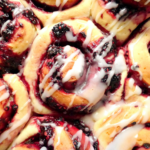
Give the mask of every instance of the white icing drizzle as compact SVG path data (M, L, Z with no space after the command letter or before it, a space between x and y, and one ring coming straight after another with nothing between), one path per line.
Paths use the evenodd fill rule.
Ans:
M62 82L66 82L73 76L77 78L75 79L79 79L80 77L83 72L84 64L85 66L84 56L81 52L78 56L78 57L74 64L72 69L68 71L64 78L63 77Z
M146 123L148 120L150 116L150 97L149 96L144 100L143 104L144 103L143 109L144 107L142 114L142 123Z
M40 150L49 150L45 147L41 147Z
M59 70L62 72L69 62L71 62L73 58L79 54L80 52L80 50L78 50L76 51L70 55L67 59L62 59L62 60L64 63L63 67Z
M106 84L105 84L101 82L100 82L103 77L104 77L105 73L104 69L102 69L96 73L93 77L94 78L90 78L87 82L89 82L83 87L81 87L83 88L77 91L79 92L76 92L76 95L78 95L88 100L89 101L89 105L93 103L95 103L101 99L104 94L105 91L107 87Z
M142 91L140 87L136 85L135 90L133 91L129 91L129 94L125 96L125 99L127 99L132 96L136 94L139 95L143 92Z
M61 3L61 0L56 0L56 6L59 7Z
M84 145L83 150L86 150L87 147L90 142L90 146L89 150L94 150L93 145L92 147L93 141L92 137L89 137L85 136L84 143ZM78 138L79 146L81 145L82 138L83 138L82 134L83 134L82 130L78 130L72 137L72 140L76 139L77 138Z
M113 141L114 142L112 142L107 146L106 150L128 150L133 148L136 143L136 136L140 130L145 126L142 125L134 125L136 126L128 127L128 128L123 130L122 132L117 135Z
M7 86L4 85L0 86L0 91L4 90L6 87Z
M131 89L134 85L134 81L135 82L133 78L130 78L129 81L129 86Z
M143 4L146 5L149 3L150 3L150 0L148 0Z
M69 102L69 108L73 103L76 96L77 95L78 95L88 100L89 104L87 105L94 104L100 100L104 94L105 91L107 87L110 83L111 79L114 74L118 74L127 69L123 55L120 51L119 55L116 58L116 59L113 65L107 64L104 58L110 50L112 43L114 37L117 31L122 29L122 27L118 28L120 24L121 23L116 23L120 17L126 13L126 9L123 9L117 14L116 19L110 26L110 27L116 25L111 31L110 35L104 38L100 44L93 50L96 52L100 52L104 44L108 42L108 45L105 52L102 53L102 56L97 55L96 57L96 61L98 61L98 66L94 66L97 67L107 67L109 66L113 68L110 72L109 70L109 75L107 81L107 86L106 84L101 82L101 80L105 75L106 74L103 68L94 75L93 78L89 79L89 81L87 80L87 83L82 85L82 86L76 88L74 92L75 94L71 100L70 104ZM60 56L57 57L57 64L54 65L50 71L44 78L42 82L39 86L40 88L40 92L42 92L42 90L45 84L48 79L54 72L58 66L61 67L60 71L59 75L60 74L68 63L77 55L78 55L78 59L76 60L72 69L68 71L64 78L62 80L63 82L67 82L72 76L74 76L78 79L81 75L79 75L83 72L84 60L84 55L79 52L81 51L78 50L72 54L65 60ZM55 91L59 89L59 85L57 84L53 84L51 81L48 86L44 89L44 91L41 96L44 101L46 97L47 97L51 96ZM85 41L83 42L83 46L86 47L90 41L94 25L93 25L92 21L88 21L86 25L87 27L88 25L87 35ZM73 42L77 41L77 36L74 36L72 32L71 31L67 31L65 35L68 42L69 41ZM110 2L106 4L105 8L108 9L116 8L119 5L114 2ZM65 47L64 52L69 50L69 46ZM60 2L60 1L57 0L56 2L58 6ZM87 74L87 78L88 78L89 74ZM50 90L48 88L52 87Z
M82 130L78 130L72 137L72 140L76 139L78 136L80 142L82 139L82 134L83 134Z
M0 98L0 102L8 98L9 98L10 95L8 90L6 90L6 92L1 95ZM6 87L7 86L4 85L0 86L0 91L4 90Z
M22 125L27 122L30 116L30 111L19 120L14 123L13 122L9 124L9 128L3 132L0 136L0 143L2 143L5 139L9 138L8 139L10 138L10 133L15 130Z
M135 62L133 53L134 49L134 48L136 45L142 38L145 34L150 28L150 27L148 28L143 32L141 33L140 34L138 38L135 42L129 44L129 50L131 54L132 61L133 65L131 68L131 69L136 71L139 72L140 76L140 79L142 79L142 73L139 69L138 67L135 67L139 65L137 64L139 63Z
M52 13L51 17L47 20L46 25L52 25L54 20L56 17L60 12L61 11L56 11Z
M69 105L67 109L69 109L72 105L75 99L76 95L75 93L74 96L72 98L70 103L69 104Z
M108 9L117 8L118 6L118 4L114 2L108 2L104 7L105 9L102 9L100 11L97 15L96 17L96 21L97 23L100 16L105 10L106 9Z
M1 34L4 29L5 31L5 29L7 25L8 24L12 21L10 20L8 20L2 25L1 30Z
M53 135L48 141L48 146L52 145L54 143L54 139L55 135L54 133Z
M77 40L77 36L73 36L72 32L71 31L67 31L65 35L66 35L66 37L67 41L72 42L78 41Z
M59 7L60 5L59 11L54 11L51 16L47 21L45 25L52 25L54 20L61 11L64 5L66 4L68 0L63 0L63 2L61 5L61 0L56 0L56 6Z
M50 126L54 128L56 133L54 133L50 139L49 138L47 145L48 143L48 146L52 145L54 143L54 139L56 134L58 135L58 142L57 140L55 147L54 148L55 150L60 143L60 139L61 133L68 124L66 121L62 127L61 126L57 126L56 124L52 122L46 123L41 123L40 120L37 120L37 124L41 126Z
M63 0L63 4L62 2L61 6L59 10L62 10L63 6L66 4L68 0Z
M93 30L94 25L92 21L90 19L87 23L88 28L87 33L87 35L83 43L83 47L86 47L90 41L92 32Z
M99 136L103 131L112 127L121 126L119 127L123 128L128 125L135 119L136 119L139 114L139 112L138 112L134 114L130 117L131 118L125 119L123 118L120 122L112 124L110 122L112 121L110 120L104 125L106 126L104 126L99 129L98 130L96 134L96 137L100 137ZM113 115L112 118L112 119L118 114L119 114L121 110L119 109L117 113L117 114ZM124 116L128 115L128 112L126 112L126 114ZM116 134L113 133L114 137L117 133L116 131ZM130 108L131 110L131 107Z
M40 126L50 126L54 128L56 128L57 127L55 123L41 123Z
M24 6L23 5L19 5L21 6L15 8L13 11L13 17L14 17L20 13L24 10L25 10Z
M65 82L66 82L73 76L74 76L78 79L81 75L83 71L84 61L84 55L78 50L75 51L75 52L70 55L67 59L63 59L62 56L57 56L57 63L55 64L54 65L49 72L44 78L42 81L42 82L39 86L41 92L45 84L49 77L53 74L57 67L60 67L63 63L63 65L60 70L60 73L64 71L63 70L67 65L68 63L72 61L72 59L78 55L78 57L74 64L72 69L68 71L66 75L65 76L62 81ZM41 98L44 100L46 99L44 98L51 96L55 91L59 89L59 85L58 84L54 84L54 86L52 82L50 82L48 86L45 88L43 93L42 94ZM71 50L70 46L66 45L64 49L64 53L66 53L70 50ZM50 86L51 88L49 91Z
M58 140L55 146L55 150L59 144L60 146L60 137L62 130L63 132L63 127L56 127L56 130L55 128L56 133L58 136Z
M10 95L9 92L5 92L4 94L0 96L0 102L8 98L9 98Z
M111 9L119 7L118 6L118 4L114 2L110 2L106 4L105 7L107 9Z
M29 98L28 101L21 107L20 111L24 109L31 101Z

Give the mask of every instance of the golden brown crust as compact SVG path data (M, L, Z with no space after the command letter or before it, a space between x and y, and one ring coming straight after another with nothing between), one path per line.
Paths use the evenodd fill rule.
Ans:
M51 31L53 27L51 26L50 28L49 26L44 28L39 32L39 34L32 45L30 53L26 61L26 64L24 69L24 73L25 78L29 84L30 86L30 95L32 100L32 104L36 113L44 114L48 114L52 112L51 111L43 105L41 105L41 102L35 97L34 92L34 88L33 83L34 85L37 79L37 73L40 63L40 61L47 48L52 42L51 36L49 36ZM87 20L86 22L87 19L82 20L80 19L76 19L74 20L70 20L62 22L69 26L71 26L73 31L75 35L78 35L81 29L83 29L83 32L87 34L88 26L86 26ZM71 101L74 96L74 94L69 94L63 93L58 90L55 92L54 92L53 96L59 103L64 105L69 106L69 105ZM89 44L103 37L103 36L99 30L94 26L91 36ZM87 100L78 96L76 96L74 101L72 105L85 104L87 104Z
M82 129L78 129L77 127L72 124L70 124L62 119L61 117L61 121L57 116L51 117L53 116L45 116L41 117L35 117L31 118L29 122L25 128L22 131L9 148L8 150L17 150L22 147L23 148L26 150L30 149L30 148L34 150L35 149L39 150L43 148L44 149L48 148L52 146L57 150L65 150L63 149L70 150L70 149L75 150L76 148L74 147L78 146L74 139L76 139L78 138L80 142L80 148L82 149L89 150L94 147L93 146L95 141L93 138L93 136L90 131L89 135L86 135ZM84 125L82 122L82 127L84 127ZM89 128L85 126L87 130ZM44 141L44 143L41 142ZM91 141L90 139L91 137Z
M129 81L133 79L127 79L125 85L125 97L131 93L125 101L126 102L117 103L108 107L108 108L104 106L104 111L102 108L100 114L103 114L101 118L94 124L94 131L96 136L97 136L100 143L100 148L104 150L108 147L111 142L112 144L115 139L116 141L117 136L126 132L127 134L125 135L131 134L132 136L132 132L128 133L127 130L131 127L133 132L135 127L140 127L137 133L135 140L136 141L133 146L132 144L132 140L133 142L134 137L131 136L129 142L128 139L123 139L126 141L119 141L119 139L118 138L118 142L122 143L127 142L131 145L132 145L128 150L132 150L135 146L139 146L139 147L143 146L144 143L149 143L149 141L147 137L149 137L149 129L143 127L146 125L141 125L150 121L150 116L148 115L150 110L146 109L149 102L149 97L145 96L139 95L133 92L136 88L136 84L132 84L132 87L131 85L131 81ZM119 143L116 147L118 148ZM112 109L113 110L108 110L108 109ZM102 113L105 112L105 115Z
M32 43L37 34L38 29L33 24L27 20L22 18L22 17L18 18L17 19L17 20L20 25L20 22L23 26L23 29L22 27L18 28L18 29L13 36L10 42L7 43L9 44L7 44L10 49L11 49L13 53L15 53L19 55L23 53L26 49L27 50Z
M31 109L30 102L29 98L28 93L25 86L18 76L17 75L7 74L3 76L5 81L12 90L14 92L14 96L15 102L18 107L17 112L13 118L9 125L10 125L0 136L0 149L4 149L3 150L7 149L14 139L18 134L24 126L28 120L31 114Z
M57 14L55 18L54 16L54 20L53 18L52 20L54 13L48 12L46 12L37 8L36 8L33 6L29 4L24 0L21 0L21 1L25 7L29 7L30 6L31 8L39 19L40 19L43 25L45 26L49 24L52 24L57 23L62 21L67 20L71 18L75 18L88 17L90 16L90 12L91 0L83 0L78 4L77 5L62 11L58 12L58 16ZM68 3L70 2L69 0ZM51 20L53 21L50 21Z
M149 37L150 31L149 24L150 26L150 21L147 21L143 27L142 26L141 32L138 33L129 43L127 47L127 49L129 52L129 60L131 69L133 70L133 68L131 67L136 66L134 67L138 66L137 70L140 75L140 77L145 84L150 85L150 80L149 76L150 72L150 66L147 64L150 64L150 60L148 47L150 39ZM136 69L135 70L136 72Z
M92 18L101 26L105 29L110 32L114 32L114 33L116 36L117 40L121 43L125 42L134 29L142 22L148 18L149 16L148 14L140 13L137 16L136 14L128 18L120 19L118 20L114 14L107 9L106 10L105 5L103 1L101 0L94 0L92 1L91 12Z

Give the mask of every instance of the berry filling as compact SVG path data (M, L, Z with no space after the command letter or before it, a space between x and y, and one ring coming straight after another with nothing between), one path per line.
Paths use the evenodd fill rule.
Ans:
M111 13L116 16L118 14L122 11L120 10L126 10L126 13L122 13L124 14L120 16L119 19L119 20L128 18L132 16L136 13L138 13L142 11L146 11L146 9L142 8L133 8L133 6L127 5L126 5L120 0L115 0L112 2L114 2L119 5L115 8L113 8L109 9L108 13ZM102 0L104 3L104 5L109 4L107 3L111 2L113 1L111 0Z
M16 113L18 108L18 107L15 103L13 96L11 93L11 89L9 89L6 83L1 79L0 80L0 96L1 100L0 105L1 112L0 113L0 134L9 127L9 124Z
M83 123L78 120L76 120L73 122L67 122L61 117L54 116L56 117L47 116L45 117L35 117L34 119L34 123L37 124L39 129L39 133L29 138L21 144L25 143L24 144L30 145L41 148L44 147L45 147L52 150L59 144L56 144L56 140L55 138L58 136L59 141L57 141L57 143L62 144L63 147L63 142L61 138L61 134L64 134L63 131L67 132L67 135L69 135L69 138L72 142L72 148L76 150L80 149L81 150L86 148L87 150L90 149L90 145L91 146L95 149L93 150L98 150L98 143L93 136L92 131ZM59 129L59 133L58 135L58 131ZM87 143L85 146L85 142Z
M43 11L50 12L57 11L61 9L61 10L65 10L75 6L79 4L82 0L75 0L69 3L66 2L64 5L63 3L58 6L57 7L55 3L55 5L53 4L49 4L45 2L45 4L43 1L39 0L27 0L29 4L30 3L31 3L33 7L34 7Z
M73 33L72 28L63 23L59 23L54 26L51 33L52 43L47 49L47 53L43 56L43 60L40 66L38 74L39 76L36 89L36 95L45 105L51 109L56 110L65 114L69 111L70 116L78 113L79 114L90 113L93 106L90 102L85 101L91 101L84 94L85 91L89 89L95 88L95 85L100 88L100 85L105 87L104 92L106 94L109 92L114 92L119 88L121 76L120 73L115 73L115 69L116 59L120 61L120 55L116 47L116 41L114 38L110 48L110 42L104 43L105 40L104 38L100 38L99 40L89 44L87 46L83 46L84 41L87 37L85 33L81 32L76 35ZM97 95L101 92L97 92L95 95L98 97L92 99L93 103L97 98L97 102L101 99L101 95ZM103 41L103 46L98 48L97 52L95 50ZM79 103L76 99L80 99L85 102ZM102 78L100 74L104 74ZM99 66L100 63L103 66Z
M26 57L28 49L24 50L25 51L20 54L16 53L13 52L13 46L10 46L12 41L13 43L14 38L19 39L23 38L23 37L22 33L19 33L20 27L23 31L25 27L24 26L22 23L20 23L19 19L24 19L30 22L34 25L39 25L39 22L37 18L31 10L24 10L20 4L21 3L11 2L10 2L6 0L2 0L0 3L0 31L1 29L0 36L0 76L2 76L2 74L10 72L13 73L17 73L19 72L19 68L18 67L24 59ZM17 32L17 36L16 34Z

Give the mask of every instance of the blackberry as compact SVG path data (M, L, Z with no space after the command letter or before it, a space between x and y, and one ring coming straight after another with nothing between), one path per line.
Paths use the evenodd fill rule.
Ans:
M4 40L8 41L11 37L13 34L15 27L15 25L10 23L8 23L6 27L2 32L2 37L3 35Z
M5 0L1 0L0 3L0 7L2 10L3 11L6 13L12 13L12 12L17 6L12 3L9 2Z
M61 22L62 23L58 23L58 24L54 26L52 30L55 37L58 38L59 38L63 35L68 31L70 31L69 27L65 24Z
M98 150L99 148L98 149L99 145L97 141L96 142L95 141L93 145L94 149L94 150Z
M18 108L18 107L15 103L12 107L15 112Z
M108 78L108 74L106 74L101 80L101 82L106 83L106 82Z
M146 127L150 127L150 123L146 123L145 125Z
M54 46L50 45L47 51L47 54L48 58L52 58L58 54L60 54L62 50L62 47L57 46L53 45Z
M149 149L150 148L150 144L148 143L144 143L143 146L144 148Z
M34 25L38 24L38 20L36 16L34 15L33 11L29 10L25 10L25 12L24 10L22 14L30 20L33 25L34 23Z
M87 136L91 136L92 135L92 131L87 127L89 126L87 126L82 122L79 120L74 120L72 124L78 128L78 129L82 130L85 135Z
M118 75L114 75L111 80L109 88L110 87L109 89L111 93L112 92L113 92L119 87L120 83L120 76Z
M9 18L9 14L5 13L6 14L1 14L0 17L0 26Z
M136 125L136 122L132 122L131 125Z

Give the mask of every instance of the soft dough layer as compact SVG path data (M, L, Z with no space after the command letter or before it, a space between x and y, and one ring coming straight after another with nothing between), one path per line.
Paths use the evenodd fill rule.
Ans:
M131 8L123 4L121 3L123 2L109 1L109 2L101 0L93 0L92 3L91 9L91 13L92 17L95 21L97 23L103 28L109 32L110 32L110 35L116 37L117 41L118 39L118 44L121 44L125 42L128 38L134 29L136 29L137 26L149 17L149 13L144 10L140 9L139 10L137 9Z
M50 116L45 116L43 117L33 117L21 133L16 139L13 143L9 149L13 150L17 150L20 148L24 150L32 149L33 150L39 150L51 148L58 150L65 150L63 149L70 150L70 149L74 150L77 148L81 150L96 150L98 147L96 140L94 140L94 138L90 129L83 124L78 121L77 123L70 123L66 122L63 118L55 116L54 117ZM77 128L80 127L79 129Z
M105 38L95 25L89 20L83 19L76 19L72 20L68 20L60 23L53 26L43 28L34 42L32 46L31 51L25 63L24 73L23 73L26 79L30 86L30 93L35 112L45 114L49 114L53 109L62 112L68 111L77 113L86 112L90 111L93 106L99 101L101 100L104 95L105 91L114 92L120 85L120 74L127 69L126 66L124 57L124 53L121 49L119 52L115 50L115 43L113 39L107 42L107 37ZM57 42L58 40L60 45L65 43L65 46L57 46ZM35 96L35 93L38 93L39 97ZM43 60L41 65L41 59ZM47 107L52 108L48 109Z
M10 101L14 102L14 104L12 106L13 110L12 110L11 114L13 118L9 118L12 120L8 120L8 128L7 128L1 133L0 138L0 149L4 150L8 148L11 143L12 143L14 139L23 128L26 123L30 117L31 113L30 99L29 98L27 90L25 86L21 80L17 75L7 74L5 74L3 78L3 79L7 84L9 88L10 88L12 92L9 96ZM8 109L11 109L11 105L10 105ZM15 113L13 116L14 110L15 108ZM1 99L2 101L2 97L1 95ZM3 97L4 99L4 94ZM5 96L6 98L6 95Z
M72 0L55 0L45 1L41 1L39 5L43 6L41 5L44 3L47 7L50 12L47 12L47 11L43 9L44 7L43 8L39 9L37 6L32 3L32 0L28 3L24 0L21 0L25 7L29 7L33 10L36 15L41 21L44 26L56 23L73 18L89 17L90 16L90 12L91 0ZM62 10L63 5L67 9ZM77 5L74 4L78 3L77 4Z

